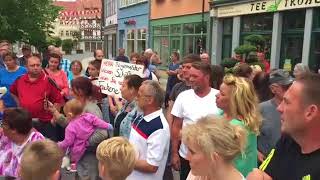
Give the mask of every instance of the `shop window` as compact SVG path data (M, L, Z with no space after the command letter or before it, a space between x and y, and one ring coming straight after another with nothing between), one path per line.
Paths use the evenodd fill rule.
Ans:
M311 41L309 64L310 70L311 68L314 72L318 72L318 70L320 67L320 8L314 8L313 15L313 25Z
M176 25L172 25L171 24L170 29L171 34L180 34L181 32L181 25L179 24L174 24Z
M297 30L302 30L304 29L305 21L305 10L296 10L294 11L287 11L283 13L283 18L286 20L283 20L283 29L284 31Z
M201 34L201 31L202 23L196 23L194 24L195 26L195 33L197 34ZM203 25L203 33L206 33L207 31L207 22L204 22Z
M225 18L227 19L223 19L223 31L222 48L222 59L226 58L231 57L232 51L232 34L233 22L233 18Z
M160 35L161 33L161 26L154 26L153 29L153 34L156 35Z
M242 16L241 23L242 21L242 27L241 32L248 32L267 31L272 31L273 23L273 14L271 13L264 13L262 14L258 14Z
M284 68L288 71L293 71L294 66L298 63L301 63L302 57L303 42L304 30L305 13L305 9L301 10L289 11L283 13L283 29L281 45L280 64L280 68Z
M265 38L265 42L263 50L262 47L260 50L265 52L267 60L268 59L270 59L272 38L273 18L273 13L261 13L263 14L258 14L242 16L241 21L241 30L240 43L242 44L246 43L245 41L245 37L251 35L261 35Z
M168 35L169 33L169 26L167 25L165 26L161 26L161 34L164 35Z
M162 61L163 62L168 59L169 55L169 38L167 37L155 37L153 41L153 50L157 52L160 56L160 58Z
M194 34L194 24L190 23L188 24L184 24L183 27L183 33L186 34Z
M200 54L201 48L202 46L202 50L206 50L206 36L203 36L201 40L201 36L184 36L183 41L183 48L184 56L191 53L194 54Z

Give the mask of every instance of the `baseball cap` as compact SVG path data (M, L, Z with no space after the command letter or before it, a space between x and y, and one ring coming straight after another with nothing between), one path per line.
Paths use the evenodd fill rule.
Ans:
M287 72L282 69L277 69L272 71L271 70L269 80L270 84L274 84L275 83L280 85L284 85L284 86L292 84L294 80L294 78L290 76L288 72Z

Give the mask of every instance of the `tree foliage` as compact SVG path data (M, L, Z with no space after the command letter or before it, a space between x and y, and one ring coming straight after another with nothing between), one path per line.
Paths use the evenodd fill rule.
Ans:
M66 54L71 54L71 52L73 48L73 40L71 39L64 39L66 40L62 40L62 50L66 52Z
M52 27L52 23L54 22L58 15L58 13L61 8L53 5L52 0L0 0L0 39L6 39L12 42L19 41L26 42L36 47L40 50L46 46L47 46L47 36L50 36Z

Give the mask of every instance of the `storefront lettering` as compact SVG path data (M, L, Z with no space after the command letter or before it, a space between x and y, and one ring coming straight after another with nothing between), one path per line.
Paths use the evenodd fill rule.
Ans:
M292 9L305 8L320 7L320 0L259 0L251 2L245 3L244 3L237 5L231 5L219 7L215 9L216 13L215 13L217 17L224 17L237 16L241 15L259 13L272 12L276 12L288 10Z
M255 11L266 10L266 3L268 2L259 2L255 3L252 3L251 6L251 11Z
M285 0L285 7L293 7L299 5L304 5L302 4L308 5L309 3L309 5L313 3L312 1L314 1L314 3L320 3L320 0Z

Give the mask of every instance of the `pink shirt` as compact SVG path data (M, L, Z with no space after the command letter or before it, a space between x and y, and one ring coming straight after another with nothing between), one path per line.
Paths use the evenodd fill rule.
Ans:
M57 144L65 151L69 148L70 149L71 161L77 163L81 158L84 153L89 142L88 141L89 137L93 134L96 129L100 128L112 130L112 125L106 122L94 115L89 113L85 113L79 116L78 116L70 121L65 131L65 139Z
M35 141L41 140L45 139L41 133L34 131L36 132L31 132L26 142L21 145L18 145L13 142L5 136L4 136L2 131L0 134L0 175L5 176L19 177L18 176L18 168L20 164L20 161L24 147L28 144Z
M67 96L69 95L69 88L68 79L66 74L63 70L59 70L58 73L52 73L50 70L46 69L46 71L51 79L53 79L61 90L62 90L63 94Z

